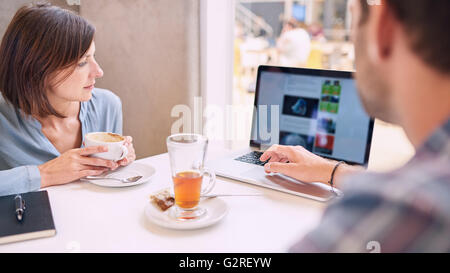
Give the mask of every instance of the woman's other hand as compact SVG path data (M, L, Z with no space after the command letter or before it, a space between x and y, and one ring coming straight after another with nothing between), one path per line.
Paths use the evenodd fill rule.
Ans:
M125 136L126 140L125 140L124 144L128 150L128 152L127 156L123 159L119 161L117 161L117 164L120 166L124 166L128 165L133 162L136 158L135 150L132 142L133 140L131 136Z

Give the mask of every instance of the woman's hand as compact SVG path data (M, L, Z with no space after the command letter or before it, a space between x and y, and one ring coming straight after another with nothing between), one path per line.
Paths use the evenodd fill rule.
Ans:
M131 136L125 136L126 139L124 143L128 150L128 152L127 156L123 159L119 161L117 161L117 164L120 166L124 166L128 165L133 162L136 158L135 150L132 143L133 140Z
M103 146L94 146L90 147L69 150L58 157L43 164L38 166L41 176L41 188L54 185L65 184L79 179L83 177L99 175L108 170L113 170L117 168L118 164L112 161L98 158L88 157L90 155L97 153L107 152L107 147Z
M321 182L327 184L331 178L331 174L337 162L323 158L310 152L301 146L292 146L272 145L260 158L261 161L266 161L270 159L268 163L264 166L266 173L280 173L304 182ZM344 164L339 166L335 174L335 181L339 180L342 176L363 170L362 167L349 166ZM336 187L339 187L337 183L335 183Z

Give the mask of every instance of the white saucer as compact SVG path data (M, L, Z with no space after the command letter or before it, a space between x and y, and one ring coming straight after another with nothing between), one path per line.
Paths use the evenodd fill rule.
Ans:
M145 214L148 220L153 223L166 228L172 229L183 230L187 230L203 228L214 224L220 221L228 212L228 207L226 203L218 197L204 200L200 202L199 206L206 209L206 214L202 216L198 219L186 221L180 221L170 216L172 210L176 209L174 205L169 209L163 212L152 202L149 201L145 208Z
M92 176L94 177L101 178L105 177L106 178L112 177L115 178L124 179L137 176L143 176L142 178L135 182L124 183L120 181L116 180L109 179L95 180L90 180L90 176L80 179L82 181L86 181L99 186L108 187L126 187L133 186L141 184L148 182L155 173L155 169L151 166L140 163L134 162L129 165L124 167L120 167L113 171L108 172L98 176Z

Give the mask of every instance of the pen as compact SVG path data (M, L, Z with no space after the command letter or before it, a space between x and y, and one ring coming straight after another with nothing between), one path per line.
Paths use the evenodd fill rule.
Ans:
M15 201L15 211L16 217L18 221L22 221L23 216L25 209L25 202L22 197L21 195L16 195L14 199Z

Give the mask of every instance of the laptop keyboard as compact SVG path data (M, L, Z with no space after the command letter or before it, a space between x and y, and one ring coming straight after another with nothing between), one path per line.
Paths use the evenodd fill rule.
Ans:
M268 161L263 162L258 159L262 156L263 152L255 151L249 153L239 157L234 160L257 165L262 166L264 166L267 162Z

